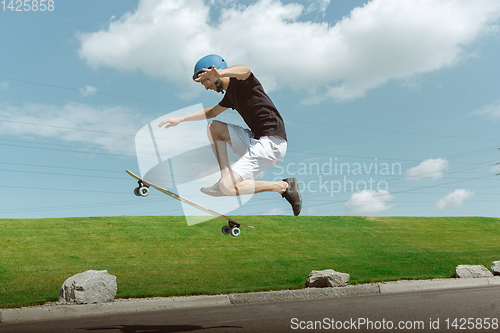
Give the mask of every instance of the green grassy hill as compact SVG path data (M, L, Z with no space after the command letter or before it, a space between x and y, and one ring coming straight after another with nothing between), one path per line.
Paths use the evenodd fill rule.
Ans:
M310 271L330 268L351 274L350 284L407 279L446 278L452 275L458 264L482 264L489 268L492 261L500 260L500 219L475 217L432 218L410 217L382 217L378 218L340 217L246 216L233 219L257 227L253 230L244 227L239 238L223 235L220 230L225 222L219 218L188 228L183 217L118 217L39 219L0 219L0 308L26 306L57 300L62 283L70 276L90 269L107 271L117 277L118 289L117 297L163 296L243 292L303 288Z

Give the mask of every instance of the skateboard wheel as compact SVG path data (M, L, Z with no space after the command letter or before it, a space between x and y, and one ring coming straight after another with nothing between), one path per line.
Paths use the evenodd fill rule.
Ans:
M134 189L134 193L136 196L140 196L139 191L139 187L137 187Z
M239 228L237 227L235 227L231 229L231 234L233 237L237 237L239 236L241 232Z
M138 191L140 196L145 197L149 195L149 189L146 187L140 187Z
M224 235L228 235L231 234L231 228L228 226L226 225L222 227L222 232Z

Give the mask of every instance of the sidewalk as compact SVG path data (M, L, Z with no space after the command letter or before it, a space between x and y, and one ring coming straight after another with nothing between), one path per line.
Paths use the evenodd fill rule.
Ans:
M0 309L0 323L12 323L66 319L81 317L130 313L148 311L207 307L243 304L277 302L344 297L425 291L465 288L500 286L500 276L490 278L456 279L410 280L381 283L377 283L331 288L309 288L297 290L289 290L236 294L208 296L196 296L140 299L118 299L111 303L76 305L63 305L55 303L48 303L41 306L10 309Z

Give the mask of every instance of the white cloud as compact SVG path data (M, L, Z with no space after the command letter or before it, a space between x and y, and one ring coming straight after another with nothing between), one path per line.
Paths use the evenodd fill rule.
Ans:
M475 115L483 116L494 121L499 121L500 119L500 100L499 100L494 103L490 104L489 104L480 109L473 112L472 114Z
M308 208L306 212L307 213L302 215L315 216L324 216L329 214L326 211L315 208Z
M443 173L448 167L448 160L443 158L439 158L435 159L429 159L422 162L417 166L410 169L406 172L406 178L412 180L418 180L428 178L437 179L443 177Z
M54 138L68 142L79 142L90 144L89 148L98 147L113 150L125 151L134 153L134 137L143 122L139 113L135 110L122 107L114 107L94 106L77 103L68 103L63 106L31 103L20 106L0 105L0 118L4 121L0 122L0 133L14 135Z
M345 215L359 215L376 214L387 210L393 207L393 205L388 205L387 202L394 199L393 195L392 195L386 190L377 191L367 190L363 190L365 191L354 193L352 194L351 199L345 202Z
M9 82L0 82L0 90L8 90L9 88Z
M174 82L178 82L188 88L187 82L192 84L191 73L200 54L212 49L210 45L213 28L208 25L210 8L200 0L141 0L135 12L126 14L119 19L110 22L107 29L95 33L79 34L81 42L80 56L92 67L107 66L120 70L134 71L139 70L154 77L161 77Z
M435 206L437 210L444 210L449 209L458 208L462 206L464 201L476 193L473 191L462 189L458 189L453 192L449 194L437 201Z
M480 36L495 30L493 25L500 15L500 0L453 0L431 1L372 0L362 7L354 8L348 16L334 24L330 22L305 22L299 20L309 10L326 8L328 1L314 0L307 9L299 3L284 4L277 0L261 0L247 6L228 0L217 22L210 19L210 10L221 1L183 0L141 0L136 10L113 21L102 31L79 34L81 45L79 54L91 67L107 66L120 70L139 71L177 83L185 96L201 91L190 79L195 62L201 57L210 53L221 54L230 64L248 64L263 82L267 90L284 87L306 92L308 101L317 102L325 99L346 100L364 96L366 92L391 80L403 80L454 65L466 56L466 47Z
M330 0L309 0L310 4L307 10L307 13L311 13L317 11L318 11L324 14L330 3Z
M85 97L95 95L97 91L97 88L92 86L85 86L85 89L80 88L80 93Z
M490 170L496 174L500 174L500 163L497 164Z
M290 211L285 209L286 208L275 208L273 209L272 209L263 214L264 215L289 215L290 213Z

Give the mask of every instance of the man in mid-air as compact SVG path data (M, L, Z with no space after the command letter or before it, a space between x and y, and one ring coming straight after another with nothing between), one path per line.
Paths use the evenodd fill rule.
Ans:
M237 125L224 123L216 120L212 121L208 124L208 136L220 168L221 178L218 182L209 187L205 187L200 190L204 193L213 196L234 196L274 191L280 193L291 205L295 216L300 214L302 203L301 196L296 178L287 178L282 181L258 181L253 179L262 171L282 161L287 150L287 140L284 122L280 114L258 80L247 66L239 65L228 67L224 59L217 55L208 55L199 60L195 66L193 80L199 82L208 90L225 93L223 99L215 106L201 110L185 116L165 119L158 126L167 128L175 126L182 122L210 119L215 117L229 108L235 109L242 117L250 129L246 129ZM234 153L241 157L238 161L230 166L227 150L228 144Z

